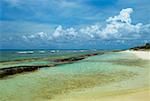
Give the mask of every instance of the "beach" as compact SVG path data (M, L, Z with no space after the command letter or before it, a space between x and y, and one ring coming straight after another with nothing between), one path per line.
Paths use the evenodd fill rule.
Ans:
M150 14L147 13L150 12L150 0L0 0L0 101L150 101Z
M88 101L121 101L119 100L126 101L149 101L150 79L149 70L150 64L150 60L144 58L140 56L135 52L121 51L123 52L107 52L104 54L93 56L88 57L82 60L69 64L61 65L51 68L44 68L34 72L24 73L14 75L7 77L9 78L4 78L0 80L0 97L2 101L27 101L25 100L32 101ZM147 51L146 53L142 52L148 56Z
M134 54L139 58L146 60L150 60L150 51L139 51L129 50L127 50L122 52L126 52L129 53Z
M89 89L87 91L70 94L68 96L64 96L57 99L65 99L61 101L149 101L150 97L150 81L149 68L147 67L148 72L144 72L147 74L144 74L140 75L141 77L134 79L131 80L133 81L127 80L123 82L118 82L107 86L103 86ZM128 51L123 51L118 53L129 54L133 57L135 56L135 60L137 58L144 60L149 61L150 64L149 57L150 59L150 52L148 51L132 51L126 50ZM148 84L141 83L142 86L138 87L141 84L137 82L145 82L146 79L140 78L143 76L141 75L146 76L148 82L146 83ZM148 66L150 66L149 64Z

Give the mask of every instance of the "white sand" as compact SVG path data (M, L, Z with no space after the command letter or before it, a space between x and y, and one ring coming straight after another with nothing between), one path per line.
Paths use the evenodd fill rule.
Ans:
M129 50L125 50L127 51L122 51L124 52L131 53L135 55L139 58L146 60L150 60L150 51L137 51Z

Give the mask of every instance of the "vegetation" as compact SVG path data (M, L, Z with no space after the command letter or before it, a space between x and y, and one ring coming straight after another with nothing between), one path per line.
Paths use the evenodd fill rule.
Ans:
M144 45L131 48L129 49L132 50L150 50L150 43L147 43Z

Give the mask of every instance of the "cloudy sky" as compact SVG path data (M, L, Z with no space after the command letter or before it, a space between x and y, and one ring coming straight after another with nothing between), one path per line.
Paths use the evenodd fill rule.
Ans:
M0 49L123 49L134 46L146 43L146 42L150 42L150 9L149 4L150 6L150 0L0 0Z

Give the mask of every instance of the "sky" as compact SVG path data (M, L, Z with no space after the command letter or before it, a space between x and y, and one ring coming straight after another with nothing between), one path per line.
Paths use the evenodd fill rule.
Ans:
M137 45L141 45L147 42L150 42L150 9L149 4L150 6L150 0L0 0L0 49L106 49L104 50L111 49L126 49Z

